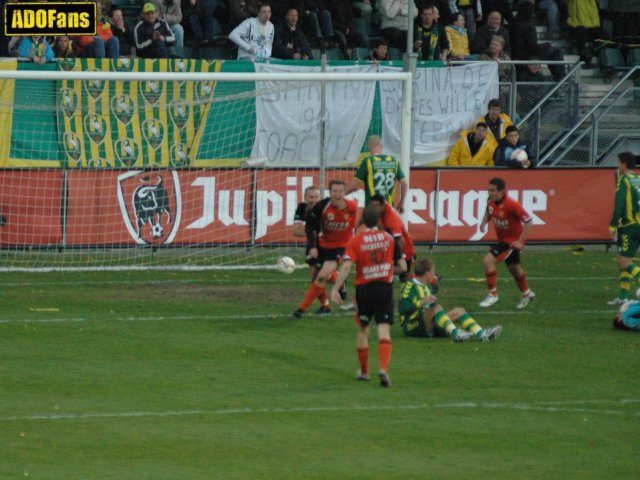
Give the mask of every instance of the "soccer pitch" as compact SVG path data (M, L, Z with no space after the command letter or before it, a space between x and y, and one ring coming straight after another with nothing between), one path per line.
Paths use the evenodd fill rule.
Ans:
M428 479L630 479L640 477L637 447L640 437L639 334L615 331L611 325L616 309L605 304L617 294L615 254L591 245L584 254L574 254L559 247L525 250L522 262L537 297L523 312L515 309L519 293L503 265L499 265L500 302L485 311L476 306L485 293L480 251L439 251L431 255L444 279L438 297L445 308L464 305L482 326L503 324L504 334L491 343L403 338L398 323L392 329L391 389L381 389L376 381L356 382L355 327L352 314L335 309L329 318L313 315L316 305L299 321L290 316L307 289L308 272L301 269L289 276L275 272L177 272L0 274L3 300L0 304L0 479L221 479L225 478ZM375 334L371 343L370 369L378 371Z

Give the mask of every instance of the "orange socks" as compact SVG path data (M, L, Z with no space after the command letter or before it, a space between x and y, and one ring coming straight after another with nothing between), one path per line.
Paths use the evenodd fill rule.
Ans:
M326 298L326 290L324 287L320 287L314 282L312 282L302 302L299 306L299 309L305 311L314 301L317 298L324 292Z
M523 273L522 277L515 279L515 281L518 287L521 292L525 293L529 291L528 283L526 278L526 274Z
M363 374L368 374L368 361L369 349L368 347L366 348L357 348L358 359L360 367L360 372Z
M495 294L495 293L497 289L497 270L495 270L491 272L485 272L486 282L487 282L487 286L490 292Z
M388 371L388 365L390 361L392 350L392 345L390 339L379 339L378 349L380 369L386 372Z

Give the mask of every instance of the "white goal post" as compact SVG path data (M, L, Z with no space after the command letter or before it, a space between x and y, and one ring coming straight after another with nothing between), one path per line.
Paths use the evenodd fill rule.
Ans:
M292 235L293 213L307 186L339 178L350 184L369 135L381 133L380 87L402 91L396 110L399 155L404 174L409 175L411 160L412 74L405 72L236 73L213 71L111 71L105 70L79 71L0 70L0 200L0 214L5 221L0 227L0 271L185 270L274 268L278 257L288 255L303 264L304 241ZM282 121L267 134L260 128L264 122ZM292 105L289 116L276 109L286 102ZM357 133L339 126L349 117Z

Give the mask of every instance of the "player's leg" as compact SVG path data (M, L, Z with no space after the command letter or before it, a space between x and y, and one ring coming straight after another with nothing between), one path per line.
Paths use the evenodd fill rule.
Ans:
M497 282L497 262L499 261L499 257L504 255L505 251L504 246L507 244L495 244L483 259L483 265L484 273L488 290L488 293L479 304L482 307L490 307L498 301Z
M449 316L459 329L462 329L475 337L481 341L488 341L493 339L500 335L502 328L500 325L484 328L482 328L472 316L462 307L457 307L448 312Z
M380 323L377 327L379 343L378 344L379 366L379 377L381 386L385 387L389 387L391 384L390 378L388 372L388 368L391 357L392 350L391 335L390 336L391 329L391 325L387 323Z
M309 268L311 282L315 282L315 280L320 269L321 265L318 264L316 259L307 259L307 261ZM329 308L329 300L326 291L321 291L317 297L321 304L321 308L324 307Z
M369 347L368 339L373 312L372 303L368 298L369 293L364 286L356 287L356 304L355 321L359 328L356 339L356 346L359 364L359 368L356 379L360 380L369 380L369 371L368 367Z
M514 279L517 286L521 293L521 297L517 305L518 310L519 309L525 308L534 297L535 299L535 293L529 289L528 280L527 282L526 274L521 266L520 259L520 251L515 250L504 260L510 272Z
M311 283L303 300L293 314L297 319L301 318L304 313L315 300L315 299L324 294L326 297L326 281L336 269L337 263L335 260L325 259L322 248L319 252L319 260L322 261L322 265L316 276L315 280ZM325 310L319 313L329 313L330 311L327 306Z
M368 359L369 355L369 348L368 339L370 331L370 324L364 325L360 324L359 327L356 338L356 347L359 366L359 369L356 376L357 380L365 381L369 379Z
M377 324L378 338L379 374L380 385L383 387L389 387L391 383L388 370L392 352L391 331L391 326L394 320L394 310L395 306L393 296L393 288L392 284L382 283L375 283L362 286L366 288L369 294L369 302L373 304L375 320ZM360 301L357 306L360 307Z
M449 312L446 312L438 303L436 305L428 309L425 313L429 319L431 316L436 332L442 332L456 341L460 342L468 340L471 337L465 331L457 327L454 320L450 317Z
M619 270L619 274L618 278L619 284L619 292L617 298L608 302L609 305L620 305L628 299L632 282L637 280L640 276L640 268L633 262L633 258L640 244L639 238L638 229L634 227L625 227L618 230L617 248L618 252L616 259Z

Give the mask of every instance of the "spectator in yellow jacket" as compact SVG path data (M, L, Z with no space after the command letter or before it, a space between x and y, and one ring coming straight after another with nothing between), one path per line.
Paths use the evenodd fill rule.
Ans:
M489 101L488 106L488 112L477 120L477 123L484 122L488 126L487 139L493 144L495 149L502 138L506 137L506 128L514 124L508 115L508 114L502 112L502 109L500 100L496 98Z
M487 138L488 126L483 122L477 123L474 131L464 130L460 135L460 137L452 149L448 158L447 165L452 166L482 167L486 166L490 167L494 165L493 155L496 145Z
M465 16L461 13L452 14L451 23L445 27L445 32L450 46L449 57L454 60L477 60L480 55L471 55L469 48L469 38L467 30L465 28Z
M580 56L580 60L585 62L585 68L589 68L593 55L593 46L592 41L599 38L602 39L608 37L601 27L598 6L596 0L567 0L567 6L568 14L567 23L571 36L575 38L577 52Z

